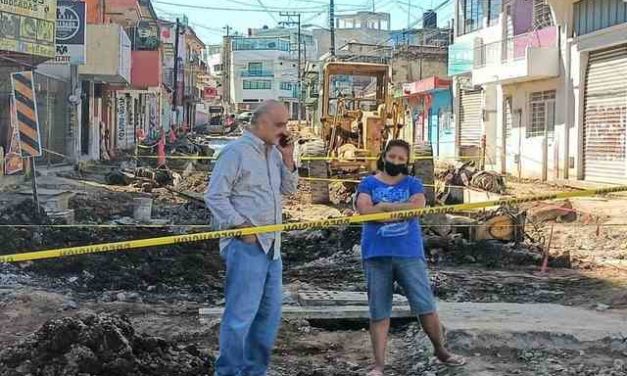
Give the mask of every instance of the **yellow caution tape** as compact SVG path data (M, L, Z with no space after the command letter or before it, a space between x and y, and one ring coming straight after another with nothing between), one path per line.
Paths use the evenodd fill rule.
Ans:
M369 161L378 160L380 157L373 157L363 156L361 157L346 158L334 157L302 157L300 161L333 161L348 162ZM466 160L478 160L482 157L469 157L465 156L459 157L448 157L426 156L416 156L411 158L410 157L411 161L422 160L431 160L444 161L451 160L449 161Z
M432 214L440 214L472 210L503 205L524 203L538 201L579 197L627 191L627 185L610 188L592 189L588 190L531 196L527 197L503 199L483 202L437 207L395 212L332 218L323 220L271 225L246 228L153 238L64 248L31 252L11 254L0 256L0 262L20 262L108 252L137 249L159 246L202 241L220 238L236 237L274 232L286 232L300 230L326 228L375 221L390 221L407 219Z
M362 182L359 180L348 179L330 178L307 177L301 177L298 179L302 180L311 181L320 181L337 182L358 183Z

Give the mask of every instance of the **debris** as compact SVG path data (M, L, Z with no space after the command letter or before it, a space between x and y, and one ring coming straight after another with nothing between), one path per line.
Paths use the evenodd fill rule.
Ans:
M527 210L529 219L537 223L541 223L553 220L560 222L571 222L577 219L577 214L569 200L565 200L560 202L536 202Z
M204 355L194 348L177 346L161 338L137 334L127 317L105 314L88 314L75 317L49 320L35 333L14 346L4 348L0 353L0 375L80 375L84 374L97 375L153 375L174 376L211 375L213 360L209 355Z
M444 183L444 190L439 193L436 198L437 202L444 204L451 204L460 203L458 198L453 197L452 191L461 187L473 187L485 191L500 194L505 194L506 186L503 176L493 171L481 171L474 166L475 161L470 161L465 163L460 163L456 166L451 166L446 170L438 174L437 178Z

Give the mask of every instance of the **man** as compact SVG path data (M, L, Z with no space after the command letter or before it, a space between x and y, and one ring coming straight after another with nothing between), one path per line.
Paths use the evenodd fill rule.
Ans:
M240 228L282 223L281 194L292 194L297 190L298 173L293 160L293 145L280 146L279 141L287 131L288 114L284 106L276 101L265 101L255 110L249 128L240 139L226 146L220 155L213 171L205 197L206 203L220 229ZM220 354L216 362L216 376L241 375L254 376L266 374L280 322L282 298L282 264L280 256L281 233L269 233L221 240L220 245L222 255L226 262L226 275L225 290L226 304L220 332Z

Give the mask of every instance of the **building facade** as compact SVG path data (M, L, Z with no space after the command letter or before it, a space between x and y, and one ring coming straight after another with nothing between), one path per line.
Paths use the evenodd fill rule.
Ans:
M481 153L482 139L485 139L486 164L498 170L520 176L547 179L551 177L558 178L559 151L564 149L563 129L565 125L564 112L562 106L564 93L563 74L564 69L560 60L559 31L550 7L544 0L488 0L459 0L456 5L455 36L454 44L449 47L449 74L455 78L453 86L457 153L462 156L472 156Z
M472 155L478 152L485 138L486 163L499 171L517 176L546 180L567 179L581 179L603 181L620 181L625 178L625 103L626 89L618 75L627 73L624 67L625 49L626 4L621 1L596 2L591 1L499 0L457 0L454 43L449 48L449 75L454 77L453 84L456 137L456 151L458 155ZM612 92L612 100L601 98L603 91Z
M299 95L298 86L298 61L293 59L290 40L276 37L232 37L231 42L231 54L229 70L230 83L231 87L230 92L231 103L235 104L237 111L252 111L264 100L273 99L282 102L288 110L292 119L297 116Z
M588 0L575 1L571 0L562 1L548 0L550 5L560 26L564 40L561 46L563 52L562 61L564 65L564 90L567 95L563 98L567 125L563 137L569 153L563 152L562 162L565 177L572 179L625 184L627 180L626 138L627 114L627 3L621 0L592 1Z

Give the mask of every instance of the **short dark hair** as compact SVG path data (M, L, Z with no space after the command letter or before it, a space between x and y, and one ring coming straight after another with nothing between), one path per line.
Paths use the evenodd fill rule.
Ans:
M382 153L381 153L377 162L377 169L382 172L384 168L384 160L386 155L391 148L396 147L400 147L406 150L408 159L409 162L411 151L411 147L409 143L403 140L399 139L394 139L389 141Z

